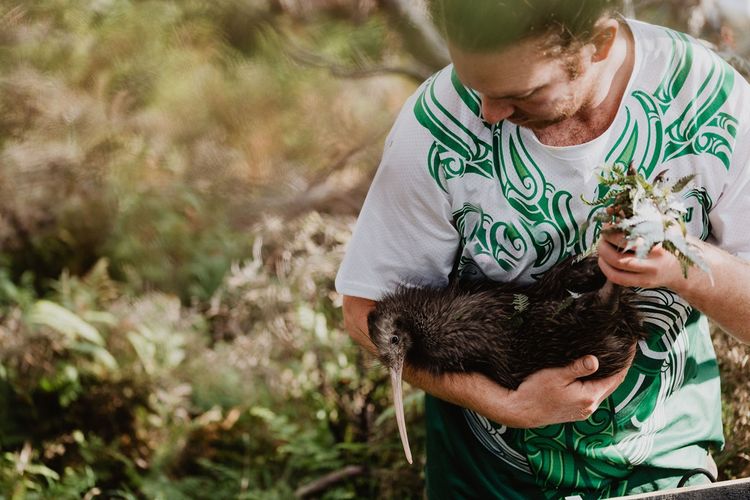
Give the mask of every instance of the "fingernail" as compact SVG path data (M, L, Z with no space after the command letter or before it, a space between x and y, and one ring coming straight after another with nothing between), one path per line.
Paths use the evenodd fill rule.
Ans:
M594 363L592 358L590 357L586 357L583 362L584 367L589 370L594 369Z

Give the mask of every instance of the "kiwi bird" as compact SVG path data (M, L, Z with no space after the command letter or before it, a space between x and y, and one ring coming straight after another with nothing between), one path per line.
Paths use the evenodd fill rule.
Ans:
M582 259L568 258L548 271L535 283L527 287L485 280L477 282L455 282L444 288L403 286L383 297L368 315L369 334L381 363L389 369L393 388L394 404L401 441L408 461L413 463L405 426L401 382L404 362L435 375L462 372L478 372L514 391L527 376L543 368L562 367L583 356L594 355L599 359L599 370L586 378L603 378L622 370L628 362L635 343L647 336L636 305L637 294L633 290L610 283L599 269L596 255Z

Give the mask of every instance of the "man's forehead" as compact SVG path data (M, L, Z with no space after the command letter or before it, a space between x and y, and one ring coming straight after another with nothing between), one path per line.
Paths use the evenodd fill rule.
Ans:
M498 51L486 52L469 52L449 45L450 54L457 74L464 85L479 91L484 94L496 97L507 97L520 96L540 86L547 84L553 76L558 74L560 60L547 57L537 41L527 41L510 46Z

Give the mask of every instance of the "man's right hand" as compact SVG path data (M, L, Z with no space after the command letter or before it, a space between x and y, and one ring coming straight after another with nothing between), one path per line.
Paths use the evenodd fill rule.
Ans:
M593 356L585 356L565 367L544 369L532 374L514 391L508 396L511 412L510 418L506 417L503 423L511 427L528 428L560 423L584 420L592 415L602 402L622 383L633 360L635 353L634 348L627 366L619 372L606 378L589 380L579 380L594 373L598 368L598 359Z

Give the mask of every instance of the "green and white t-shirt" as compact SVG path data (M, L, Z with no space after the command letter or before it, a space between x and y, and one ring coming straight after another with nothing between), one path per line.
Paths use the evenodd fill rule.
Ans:
M692 188L684 193L689 232L740 257L750 258L750 232L744 225L750 206L750 85L715 54L681 33L635 21L627 21L635 37L636 58L633 74L614 122L604 134L589 143L565 148L542 145L531 131L503 121L492 127L480 118L480 96L461 84L451 65L428 79L407 102L387 139L383 159L366 200L335 284L340 293L376 300L402 282L446 284L452 269L497 280L529 283L568 255L580 253L594 242L599 228L595 223L582 230L598 208L585 205L580 198L597 199L600 189L594 170L604 164L634 164L649 178L668 168L670 179L696 173ZM557 498L576 493L585 496L606 497L675 485L673 479L685 470L704 466L708 447L723 447L718 370L705 316L667 289L641 290L643 315L652 335L640 344L634 364L622 386L586 421L522 430L500 426L473 412L428 396L426 406L428 445L427 481L430 498Z

